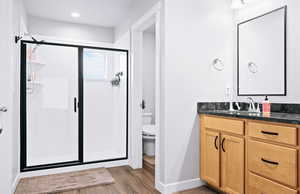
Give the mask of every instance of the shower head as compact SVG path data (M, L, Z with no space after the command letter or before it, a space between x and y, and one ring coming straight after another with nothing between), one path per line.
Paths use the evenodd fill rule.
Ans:
M119 86L121 81L121 76L123 76L123 72L119 72L115 74L115 78L111 81L112 86Z
M123 76L123 72L120 72L116 73L116 76L118 77Z

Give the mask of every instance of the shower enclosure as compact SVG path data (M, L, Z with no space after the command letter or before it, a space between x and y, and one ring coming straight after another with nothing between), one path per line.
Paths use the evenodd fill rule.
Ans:
M119 49L88 47L84 46L32 41L21 41L21 48L21 171L29 171L76 165L127 159L128 153L128 51Z

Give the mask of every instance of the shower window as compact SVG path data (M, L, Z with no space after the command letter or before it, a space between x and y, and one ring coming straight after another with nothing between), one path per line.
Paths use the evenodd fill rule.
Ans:
M38 44L32 41L22 41L21 46L21 165L21 171L28 171L108 161L128 159L128 154L128 75L128 50L99 48L43 42Z
M101 80L106 81L108 78L108 73L109 57L108 53L107 53L104 51L92 49L84 49L83 55L84 59L84 79L93 80Z

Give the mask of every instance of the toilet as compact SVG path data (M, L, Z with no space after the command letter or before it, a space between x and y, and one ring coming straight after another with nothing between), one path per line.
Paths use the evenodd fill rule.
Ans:
M151 124L152 118L152 113L143 113L143 124L142 128L143 142L143 154L150 156L154 156L155 154L155 140L156 134L155 125L153 124Z

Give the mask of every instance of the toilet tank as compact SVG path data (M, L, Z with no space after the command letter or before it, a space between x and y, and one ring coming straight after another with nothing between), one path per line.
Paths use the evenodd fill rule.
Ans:
M151 124L152 118L152 113L143 113L143 125L147 125Z

